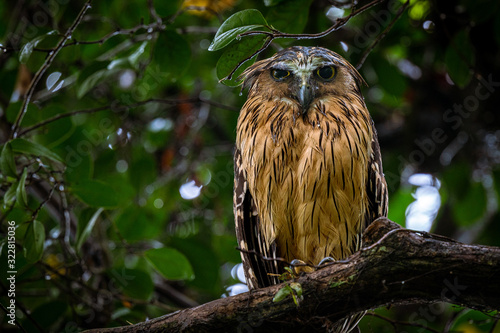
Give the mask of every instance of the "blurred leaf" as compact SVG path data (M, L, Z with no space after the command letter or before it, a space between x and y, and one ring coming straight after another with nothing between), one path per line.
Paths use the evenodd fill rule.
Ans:
M103 69L95 72L88 77L78 86L77 91L77 98L80 99L88 92L100 83L105 80L119 72L120 70L119 66L113 66L115 67Z
M486 209L486 205L487 199L486 192L481 182L473 182L466 190L465 196L461 200L454 202L452 208L454 219L462 226L469 226L473 224L479 218L483 215Z
M144 253L145 257L165 279L172 280L191 280L195 277L190 263L184 255L175 249L164 247L162 248L148 250Z
M265 7L266 6L273 6L278 4L284 1L285 0L264 0Z
M91 155L87 153L83 154L78 154L75 150L67 148L66 162L67 166L65 170L65 179L70 183L75 183L91 179L93 175L93 171L94 167L93 162Z
M63 117L63 118L53 121L43 126L43 130L38 131L35 136L35 140L48 148L56 147L68 139L74 131L75 127L70 117ZM53 104L43 108L43 109L38 112L40 115L38 122L51 118L51 117L66 113L67 109L60 105Z
M0 170L3 175L5 175L13 177L17 177L16 171L16 167L14 159L14 155L12 151L12 147L9 141L5 143L0 154Z
M460 308L455 311L460 311L454 321L450 328L449 332L465 332L469 333L484 332L497 332L491 330L495 324L495 320L492 320L492 313L483 313L483 312L470 309L464 309Z
M500 201L500 168L495 169L492 174L493 175L494 183L494 187L496 191L497 197Z
M99 208L92 216L87 224L85 228L82 232L77 242L76 249L78 251L79 251L86 240L87 240L91 233L99 216L103 210L103 208Z
M463 163L456 163L451 165L442 173L442 178L445 185L451 198L464 198L470 185L471 177L471 169L469 164Z
M139 61L143 55L147 46L149 42L148 41L144 41L128 58L128 59L130 63L133 67L137 68Z
M21 138L17 138L11 141L12 151L19 153L30 154L36 156L40 156L45 157L57 162L63 162L60 156L53 152L47 148L37 143L31 142L27 140Z
M156 215L145 207L140 207L136 205L128 205L116 219L115 222L121 236L128 242L136 242L142 240L146 240L155 238L155 236L161 233L164 224L159 213Z
M391 220L399 224L403 227L405 227L406 213L408 207L415 199L412 194L411 188L406 188L400 187L396 192L391 194L390 199L388 217Z
M47 300L47 301L36 307L34 311L30 315L33 321L35 321L39 326L44 328L48 330L49 329L58 322L61 317L64 317L64 314L68 308L68 303L57 300L51 301ZM23 328L28 332L36 332L39 330L30 320L23 322Z
M244 59L250 56L262 47L265 41L264 36L250 36L233 44L226 49L219 59L216 66L217 72L217 77L221 80L228 76L235 67ZM232 79L222 81L222 83L228 86L236 86L241 83L238 79L239 76L244 70L255 62L256 56L244 62L233 74Z
M31 126L41 121L40 116L39 118L40 111L36 105L32 103L29 103L24 117L22 123L23 126ZM10 103L5 111L6 118L9 122L14 123L16 119L18 114L20 111L22 106L22 102L20 101L14 103Z
M188 259L193 269L194 275L197 277L189 284L209 291L218 292L213 288L215 287L219 277L219 271L218 258L210 247L200 242L200 239L193 238L189 239L177 238L173 240L172 246L181 251Z
M210 51L215 51L223 48L231 43L241 33L260 28L265 28L268 24L262 14L257 9L248 9L236 13L231 16L221 25L208 49Z
M28 226L25 235L23 245L23 249L24 255L28 263L34 263L41 259L43 252L43 248L45 240L45 229L42 223L37 220L31 221L33 222L28 222Z
M398 68L387 61L384 57L378 56L373 56L371 60L375 71L377 75L379 85L388 93L400 99L406 90L406 80L403 75Z
M471 68L475 65L475 58L474 49L470 41L468 32L465 30L461 30L455 35L446 49L445 60L446 65L449 76L458 87L463 88L469 83L472 76Z
M27 173L28 169L25 167L23 171L22 175L19 181L16 191L16 197L17 201L21 206L22 207L26 208L28 205L28 201L26 191L26 184Z
M134 299L143 300L149 300L153 294L154 286L153 282L150 275L143 270L135 269L130 269L124 267L116 269L113 269L110 275L111 279L116 283L118 289L123 289L123 294Z
M82 182L69 187L68 189L83 202L92 207L115 208L118 204L115 191L110 185L101 181L93 180L86 180Z
M162 17L169 16L175 14L180 8L180 3L183 1L179 0L170 0L166 1L157 1L153 4L158 14Z
M32 53L34 48L44 39L48 36L51 35L55 35L58 33L55 29L43 35L39 36L36 37L22 46L19 57L19 61L24 64L27 62Z
M129 169L129 176L130 182L134 187L136 191L140 193L144 188L146 186L154 182L157 176L157 168L156 161L151 154L143 154L138 152L135 159L131 161Z
M289 0L281 2L277 5L271 8L267 14L266 19L273 27L282 32L291 33L302 33L306 25L309 14L309 10L312 0Z
M16 199L16 195L18 184L17 180L16 182L11 185L4 194L3 197L3 207L6 209L10 207L14 204Z
M292 290L289 285L285 285L285 286L278 290L273 299L274 304L283 300L289 295L292 293Z
M189 65L191 56L191 51L190 46L186 40L180 35L174 31L167 30L162 32L161 32L156 42L153 52L153 60L159 65L161 72L163 72L178 77L186 70Z
M293 291L294 290L298 297L301 297L303 292L301 284L297 282L292 282L290 283L290 287Z
M235 235L221 235L219 236L215 235L212 243L215 250L218 256L220 261L225 262L239 263L241 260L240 252L236 249L238 245Z

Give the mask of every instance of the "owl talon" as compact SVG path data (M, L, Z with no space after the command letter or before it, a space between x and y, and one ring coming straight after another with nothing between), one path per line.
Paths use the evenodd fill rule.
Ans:
M318 267L326 264L331 263L337 261L334 258L330 257L326 257L324 258L319 262Z
M305 272L309 272L310 270L308 265L303 261L299 259L293 259L290 264L290 268L295 275L300 275L300 273Z

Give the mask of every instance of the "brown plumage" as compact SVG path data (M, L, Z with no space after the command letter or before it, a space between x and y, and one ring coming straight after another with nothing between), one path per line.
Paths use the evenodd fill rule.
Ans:
M337 260L348 256L360 248L362 230L376 218L387 215L387 193L376 132L360 91L360 85L365 82L355 68L339 55L327 49L316 47L291 47L253 65L242 74L244 87L249 89L248 98L242 109L238 120L235 159L235 180L234 203L237 235L249 289L262 287L281 282L272 274L283 274L283 262L264 258L283 258L287 261L298 259L315 266L324 258L330 256Z

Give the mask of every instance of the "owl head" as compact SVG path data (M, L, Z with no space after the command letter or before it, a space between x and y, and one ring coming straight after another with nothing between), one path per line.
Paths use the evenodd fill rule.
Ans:
M306 113L316 100L333 96L341 98L348 98L353 94L362 99L360 88L360 84L366 84L361 76L354 67L337 53L321 47L310 47L294 46L280 51L270 58L259 61L244 71L240 77L243 81L243 88L249 88L249 97L256 94L269 99L277 99L298 105L302 113Z

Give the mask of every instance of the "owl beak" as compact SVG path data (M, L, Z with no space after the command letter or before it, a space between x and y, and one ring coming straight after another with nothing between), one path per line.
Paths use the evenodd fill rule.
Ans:
M302 108L302 113L305 114L308 110L311 103L314 98L314 95L313 90L310 85L310 84L306 82L302 82L299 89L297 96L299 102Z

